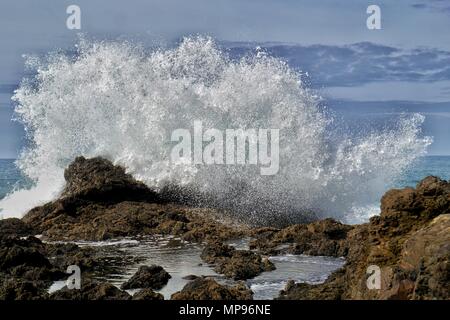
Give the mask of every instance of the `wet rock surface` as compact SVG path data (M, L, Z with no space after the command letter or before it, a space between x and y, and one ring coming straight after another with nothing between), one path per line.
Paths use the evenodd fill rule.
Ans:
M68 266L73 265L80 267L82 279L90 279L98 272L105 272L109 267L109 261L98 258L98 252L91 248L82 248L74 244L54 243L44 243L40 240L32 236L23 238L9 236L0 239L0 300L15 300L68 299L102 299L114 295L114 290L105 283L98 283L94 285L87 281L88 287L81 291L65 289L52 295L48 294L48 289L53 282L67 279L69 275L66 271Z
M85 278L82 281L80 289L70 289L65 287L51 294L49 298L53 300L129 300L132 298L131 295L126 292L119 289L115 286L109 283L103 282L99 282L95 280Z
M179 292L174 293L171 297L172 300L252 300L254 294L242 282L232 287L219 284L214 280L210 278L199 278L190 282Z
M51 281L59 276L61 272L51 264L45 255L45 246L39 239L32 237L25 239L7 237L0 240L0 299L5 300L13 299L18 300L31 298L36 299L44 298L46 294L45 288L50 285Z
M67 183L62 195L62 204L67 211L74 210L85 202L106 203L110 203L126 201L140 201L159 202L161 201L157 194L149 189L142 183L137 181L130 175L125 173L124 168L112 165L109 161L99 157L88 159L79 156L65 171L64 176Z
M348 232L354 228L348 225L345 225L330 218L307 224L296 224L282 229L268 228L261 228L253 231L251 235L255 238L250 244L250 248L258 250L266 254L275 255L283 253L298 254L330 256L338 257L345 256L347 252L346 239Z
M201 258L206 262L215 265L214 270L217 272L235 280L244 280L252 278L266 271L271 271L275 269L274 264L267 259L262 257L260 254L247 250L237 250L230 246L219 242L214 242L207 244L202 253Z
M48 299L48 295L46 291L42 287L41 283L33 281L28 281L20 279L14 278L2 278L0 281L0 300L12 301L13 300L41 300Z
M200 242L212 239L227 239L242 235L244 227L236 226L232 227L217 221L218 213L211 209L197 209L163 201L157 194L125 173L125 169L113 165L108 161L100 158L88 159L79 157L69 167L64 174L68 184L62 197L55 201L33 209L23 217L23 222L33 226L38 233L42 234L43 239L52 240L104 240L128 236L136 236L146 234L178 235L184 240L192 242Z
M139 291L133 295L132 300L164 300L164 296L161 294L157 293L152 290L147 288Z
M120 287L123 289L132 289L145 288L154 289L158 290L165 286L171 277L161 266L152 265L150 266L143 266L139 267L138 271L126 282Z
M348 232L345 242L347 263L342 269L336 272L322 285L290 284L280 295L280 299L446 299L450 298L450 184L436 177L428 177L419 183L415 189L409 188L388 191L381 200L381 215L371 218L369 223L357 226ZM381 273L381 290L370 290L366 283L368 277L367 268L372 265L379 266Z
M21 220L16 218L9 218L0 220L0 238L17 237L23 237L35 234L35 230L30 226L32 225L27 224Z

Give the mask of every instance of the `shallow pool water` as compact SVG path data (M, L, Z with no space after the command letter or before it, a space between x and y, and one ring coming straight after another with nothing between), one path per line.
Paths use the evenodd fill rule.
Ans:
M140 258L139 263L129 264L124 264L118 259L111 259L111 267L120 272L98 275L99 279L105 280L119 287L133 275L141 265L149 265L154 264L162 266L172 277L164 288L158 291L167 299L175 292L180 290L190 281L183 278L190 275L215 277L218 282L232 284L232 281L216 273L210 265L204 263L200 257L202 246L197 244L188 243L172 237L147 237L97 242L77 242L79 246L101 247L104 255L121 253L126 255ZM279 291L283 289L289 280L293 280L297 282L318 283L325 281L328 276L344 264L344 258L316 257L301 255L282 255L268 258L276 265L276 270L263 273L253 279L247 280L247 284L254 293L254 299L272 299L278 296ZM238 249L248 249L249 238L228 242ZM61 287L62 283L56 282L51 289L53 291ZM129 291L132 295L136 290Z

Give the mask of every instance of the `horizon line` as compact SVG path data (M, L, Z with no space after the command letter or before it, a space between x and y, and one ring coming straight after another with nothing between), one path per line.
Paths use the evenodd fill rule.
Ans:
M450 154L428 154L426 155L422 155L418 157L450 157ZM18 160L18 158L4 158L0 157L0 160Z

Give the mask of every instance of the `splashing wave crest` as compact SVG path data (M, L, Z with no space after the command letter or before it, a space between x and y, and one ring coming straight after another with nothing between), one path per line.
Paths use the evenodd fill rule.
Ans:
M147 50L126 42L94 42L81 40L74 55L54 53L43 59L29 58L27 63L35 72L35 76L23 82L13 98L17 103L16 114L26 127L31 143L17 162L24 174L36 182L30 190L17 190L0 202L4 216L20 216L32 207L57 197L64 185L63 170L78 154L88 157L102 156L125 167L128 172L151 187L158 189L168 184L186 187L211 196L216 202L255 220L277 217L296 219L306 212L314 212L321 216L330 216L347 221L367 220L369 212L364 209L359 216L356 210L377 202L389 183L426 150L432 139L421 137L420 127L424 117L417 115L400 117L393 128L369 132L362 136L351 138L334 129L336 120L320 106L320 99L304 85L301 75L289 68L287 64L260 51L240 59L230 59L210 38L193 37L184 39L176 48ZM250 166L208 165L202 166L171 164L169 157L171 148L170 135L174 129L191 128L194 120L201 120L205 127L222 129L231 128L280 128L280 172L273 176L261 176L257 168Z

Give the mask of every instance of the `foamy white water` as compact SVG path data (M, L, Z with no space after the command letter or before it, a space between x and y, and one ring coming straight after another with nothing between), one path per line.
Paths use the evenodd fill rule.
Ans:
M253 55L234 62L208 38L197 37L185 39L174 49L147 50L126 42L98 42L80 41L75 57L60 53L50 55L45 59L29 58L26 63L37 74L34 78L25 80L12 98L17 102L16 115L27 128L31 142L18 161L21 170L37 183L33 189L14 192L0 202L0 210L4 217L20 216L33 207L58 196L64 186L63 169L79 154L87 157L102 156L124 167L135 177L156 190L169 183L190 187L213 196L217 201L256 220L281 215L294 219L306 211L313 211L322 216L330 216L349 222L361 222L375 212L360 209L377 202L390 183L395 179L418 157L424 154L432 139L421 136L420 127L424 119L421 115L401 116L396 126L379 132L370 132L358 137L345 136L335 129L339 124L319 106L319 97L305 86L300 75L283 62L258 51ZM173 145L170 141L171 131L181 128L192 128L194 120L202 121L204 127L221 129L280 128L280 172L274 176L260 176L258 167L219 165L198 166L170 163L170 152Z

